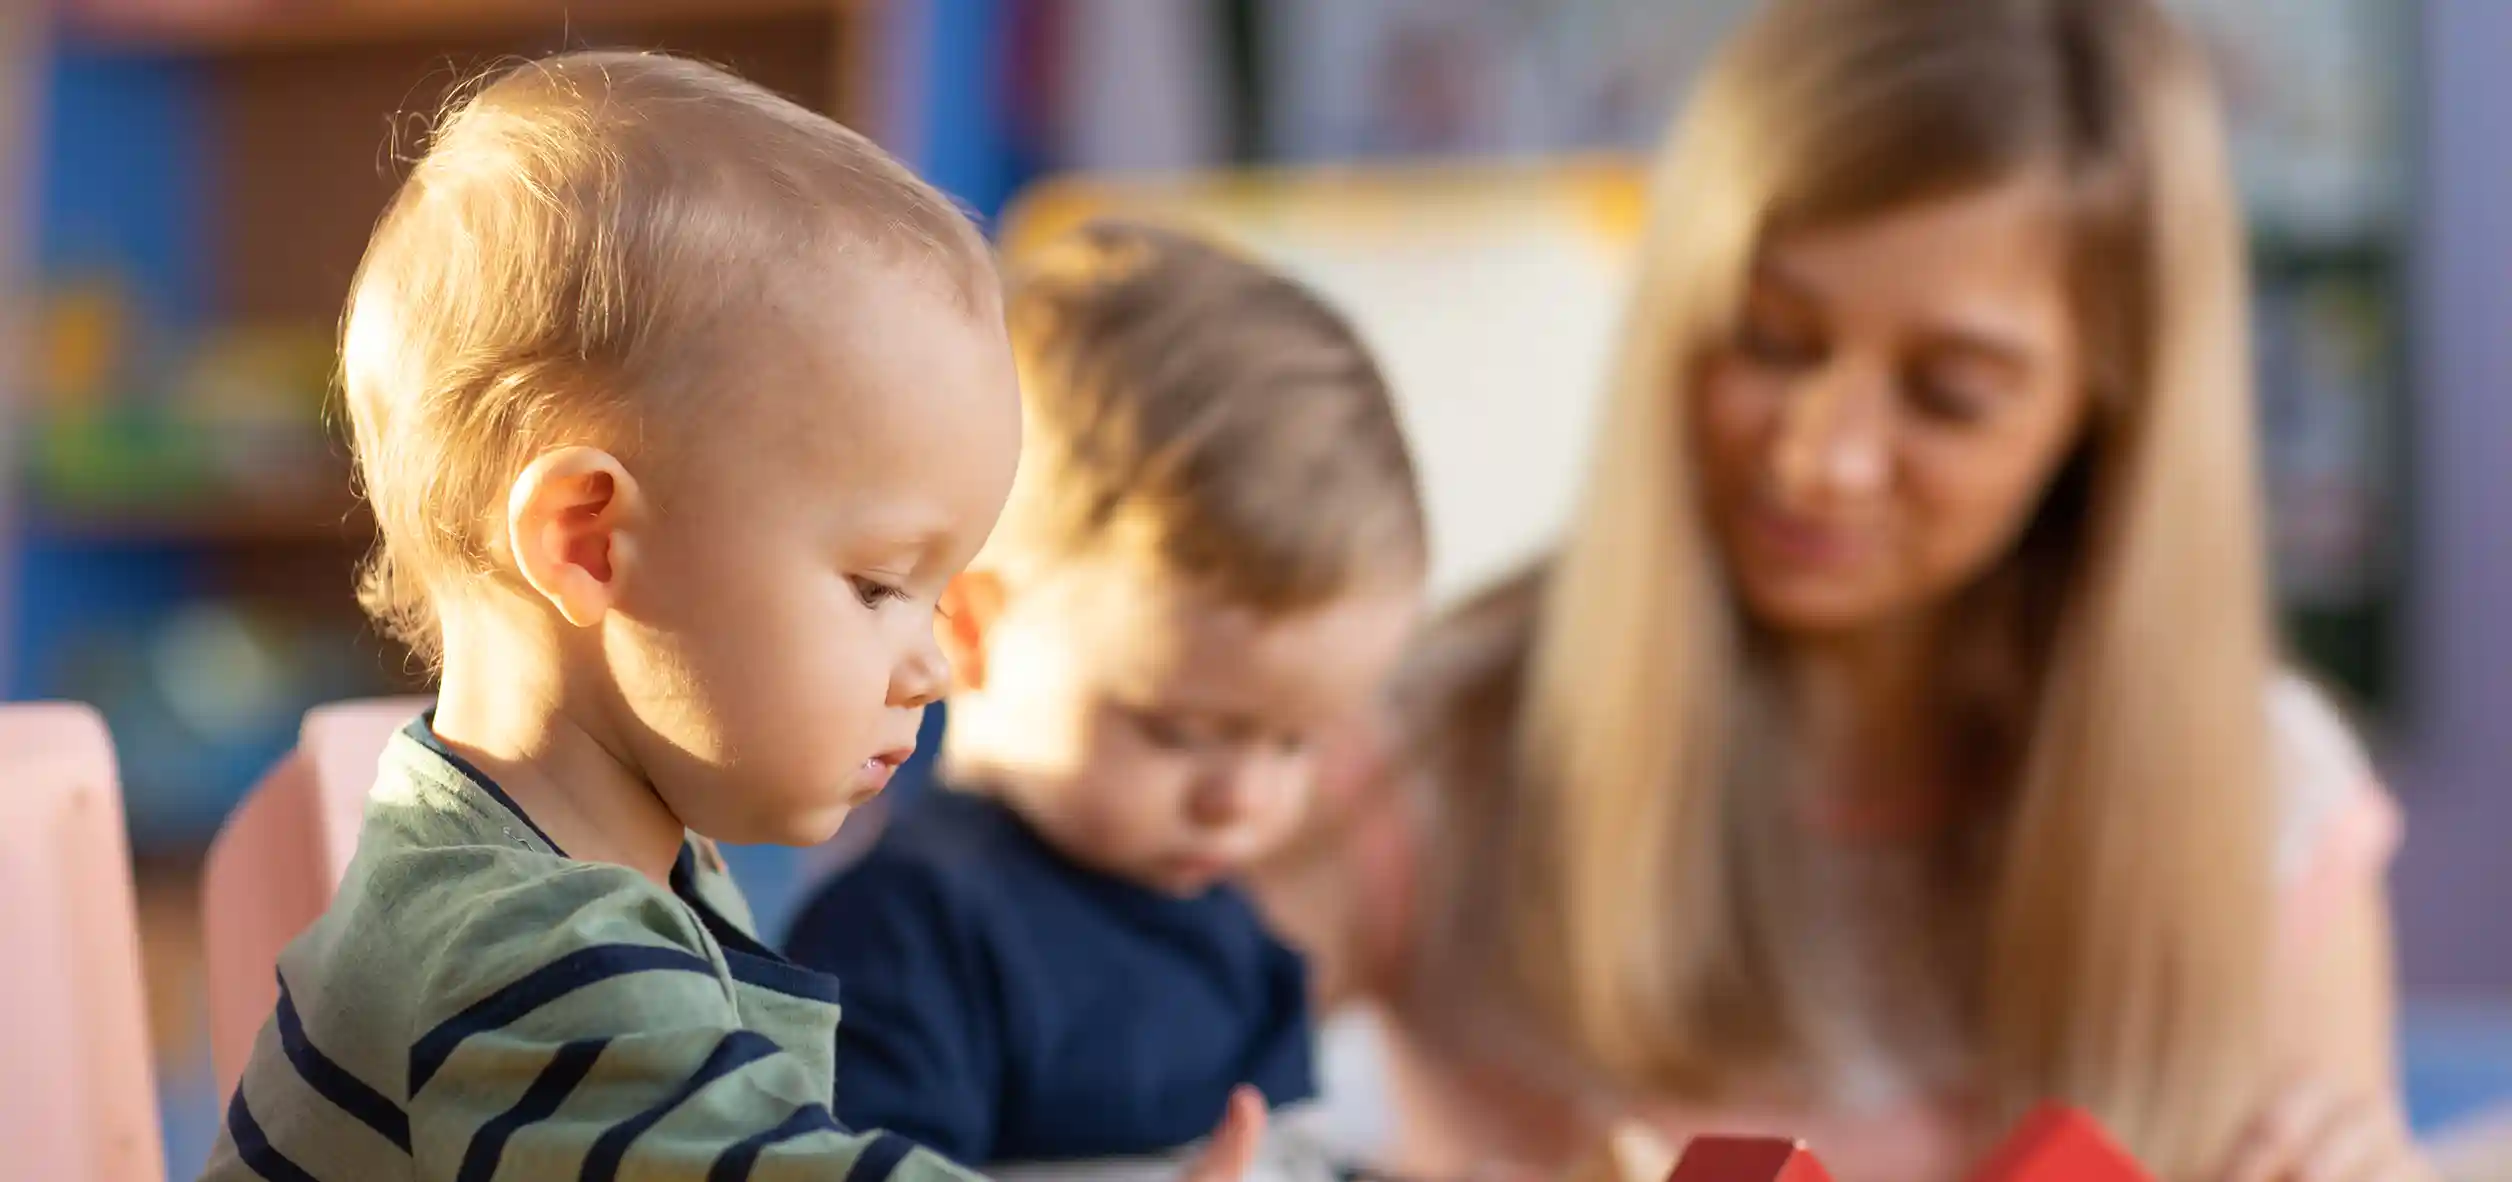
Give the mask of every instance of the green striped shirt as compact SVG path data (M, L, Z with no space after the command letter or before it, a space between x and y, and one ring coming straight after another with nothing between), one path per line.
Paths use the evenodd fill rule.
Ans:
M712 858L685 846L668 890L625 866L569 859L495 785L437 743L423 719L393 739L368 804L358 851L329 910L279 958L280 999L233 1097L204 1182L555 1179L964 1182L974 1176L892 1135L846 1131L830 1114L837 1007L835 981L782 960L752 937L740 895Z

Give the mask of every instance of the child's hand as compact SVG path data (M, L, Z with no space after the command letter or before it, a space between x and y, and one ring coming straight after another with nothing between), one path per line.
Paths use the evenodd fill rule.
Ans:
M1233 1091L1221 1122L1201 1150L1180 1174L1180 1182L1239 1182L1252 1166L1265 1133L1268 1117L1263 1095L1253 1087L1242 1085Z
M2395 1105L2388 1097L2345 1089L2322 1080L2306 1079L2293 1082L2276 1094L2251 1123L2224 1177L2225 1182L2427 1182L2436 1176L2414 1144Z

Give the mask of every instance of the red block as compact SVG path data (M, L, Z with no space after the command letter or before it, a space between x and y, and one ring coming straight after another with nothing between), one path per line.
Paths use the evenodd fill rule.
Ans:
M2146 1170L2108 1135L2092 1117L2078 1109L2050 1103L2031 1112L1972 1176L1973 1182L2154 1182Z
M1705 1136L1690 1140L1667 1182L1832 1182L1829 1174L1803 1143L1785 1139Z

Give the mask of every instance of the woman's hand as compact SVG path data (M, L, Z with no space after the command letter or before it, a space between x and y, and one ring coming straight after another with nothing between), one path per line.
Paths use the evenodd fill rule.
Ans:
M2253 1120L2235 1152L2223 1182L2430 1182L2436 1175L2414 1143L2392 1096L2343 1087L2323 1079L2304 1077L2277 1091Z

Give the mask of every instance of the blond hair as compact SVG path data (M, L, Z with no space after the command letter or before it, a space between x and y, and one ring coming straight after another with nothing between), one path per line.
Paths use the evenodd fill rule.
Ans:
M959 209L862 136L721 70L661 54L583 51L526 63L485 81L450 109L380 220L354 283L343 326L343 386L361 484L377 518L381 540L361 579L361 601L387 631L430 662L440 657L436 602L463 580L499 572L499 518L507 486L537 452L577 442L633 453L653 439L646 411L728 395L701 389L735 360L740 326L761 316L768 302L752 296L781 265L860 270L843 252L859 249L938 278L971 304L994 282L985 245Z
M1718 56L1658 160L1652 214L1585 502L1545 585L1513 588L1523 659L1482 658L1455 703L1509 701L1513 738L1468 764L1516 769L1499 788L1447 793L1453 832L1436 951L1498 988L1503 1009L1616 1087L1711 1098L1755 1069L1802 1061L1808 1030L1773 949L1817 934L1787 929L1767 886L1778 869L1821 852L1755 818L1777 797L1770 754L1790 742L1789 721L1699 514L1685 413L1702 362L1731 338L1752 260L1775 232L1842 222L2016 178L2054 181L2094 409L2085 435L2018 547L1974 590L1963 639L1940 659L1979 786L1962 800L1970 858L1936 896L1946 912L1974 915L1973 951L1953 969L1983 1087L1982 1135L2042 1097L2088 1105L2167 1179L2215 1169L2258 1085L2260 987L2271 908L2262 698L2272 669L2254 482L2240 228L2215 100L2198 51L2149 0L1775 0Z
M1150 225L1100 221L1054 241L1015 272L1005 308L1021 376L1027 432L1019 477L987 559L1001 567L1113 554L1154 562L1162 573L1204 582L1238 603L1276 613L1308 608L1377 578L1419 578L1426 556L1426 529L1414 465L1384 378L1352 326L1312 291L1252 260L1183 233Z

